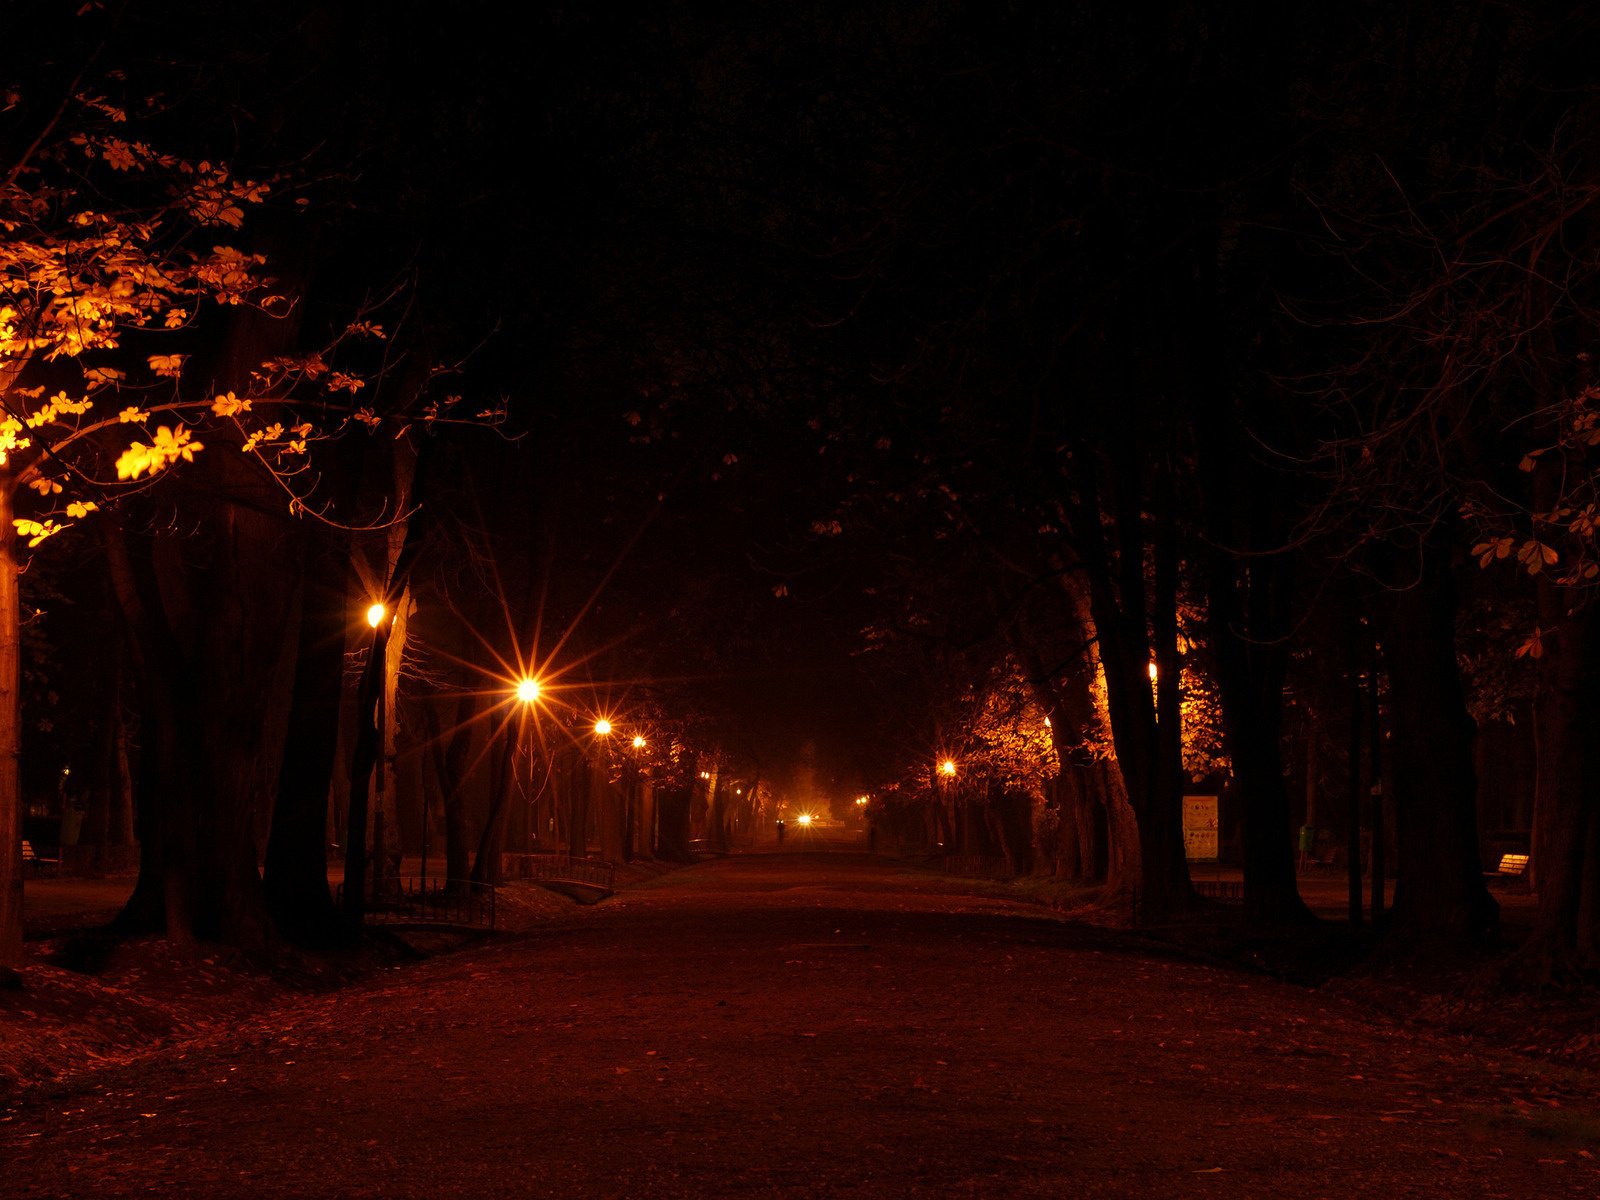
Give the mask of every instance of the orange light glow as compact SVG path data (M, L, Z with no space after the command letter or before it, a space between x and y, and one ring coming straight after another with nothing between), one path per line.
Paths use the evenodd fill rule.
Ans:
M375 629L382 624L387 614L386 606L380 602L375 602L367 609L366 618L370 626Z
M612 724L607 718L599 718L594 725L594 732L600 736L607 736L611 734L612 730Z
M524 678L518 682L516 689L516 697L521 703L530 704L536 702L541 696L542 689L540 683L534 678Z
M632 740L632 747L637 750L645 748L646 744L646 739L641 735L635 735Z
M1158 668L1156 662L1152 661L1148 665L1148 675L1152 683L1158 679Z
M954 777L957 773L957 766L953 759L944 759L940 765L940 773L948 777Z
M795 819L797 824L804 826L809 826L813 819L811 814L801 813Z

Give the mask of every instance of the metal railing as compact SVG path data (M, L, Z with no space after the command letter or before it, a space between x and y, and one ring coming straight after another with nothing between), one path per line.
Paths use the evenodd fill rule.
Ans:
M1196 892L1201 897L1218 901L1242 903L1244 899L1244 885L1242 881L1209 880L1196 880L1193 885Z
M615 883L615 865L607 860L578 858L563 854L508 854L508 873L514 878L539 882L558 882L580 884L612 890Z
M422 879L418 877L386 877L376 880L363 906L365 923L373 925L400 925L495 929L497 920L497 889L492 885L465 880ZM336 903L342 904L344 887L341 883L336 889Z

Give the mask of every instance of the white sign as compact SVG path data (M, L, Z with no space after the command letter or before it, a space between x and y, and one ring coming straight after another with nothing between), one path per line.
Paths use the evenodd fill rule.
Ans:
M1183 829L1186 857L1190 861L1215 861L1219 855L1218 816L1218 796L1191 795L1183 797Z

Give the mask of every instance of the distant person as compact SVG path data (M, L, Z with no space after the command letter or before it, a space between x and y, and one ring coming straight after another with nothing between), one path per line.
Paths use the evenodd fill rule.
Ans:
M776 822L776 835L778 844L782 844L784 840L786 829L786 825L783 819L779 818Z

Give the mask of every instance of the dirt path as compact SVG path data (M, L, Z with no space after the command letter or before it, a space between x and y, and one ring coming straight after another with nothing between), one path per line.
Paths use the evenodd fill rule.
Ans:
M35 1098L0 1119L0 1194L7 1196L769 1196L1520 1196L1600 1195L1592 1079L1384 1023L1312 992L1158 956L1025 906L864 859L789 854L728 859L676 873L536 935L437 960L331 996L297 1000L218 1046L118 1073L71 1097Z

